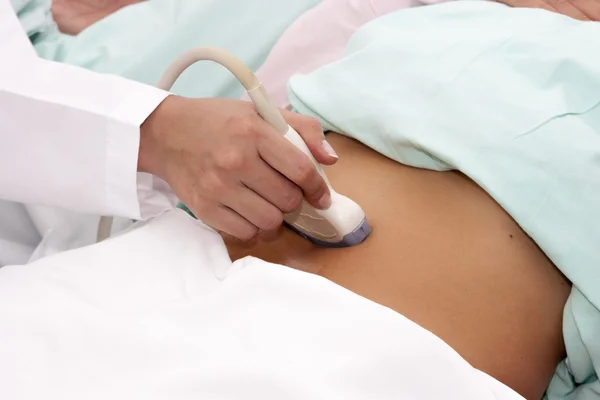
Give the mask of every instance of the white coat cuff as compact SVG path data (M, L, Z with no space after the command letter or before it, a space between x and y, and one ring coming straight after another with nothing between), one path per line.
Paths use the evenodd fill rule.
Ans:
M147 118L170 93L150 86L131 82L126 83L132 86L130 93L115 109L111 116L107 132L107 139L106 204L112 215L123 216L136 219L147 219L174 207L178 201L166 182L149 174L137 172L140 138L140 127Z

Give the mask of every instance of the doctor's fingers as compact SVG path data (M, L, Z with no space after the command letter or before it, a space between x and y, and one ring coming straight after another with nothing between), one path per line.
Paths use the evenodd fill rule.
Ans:
M315 207L321 209L327 209L331 204L331 196L327 185L308 156L292 144L284 137L273 130L270 130L261 135L258 139L257 144L257 148L261 158L274 169L298 186L302 191L306 200Z
M275 231L280 227L283 221L283 214L278 208L247 187L240 181L215 172L207 172L202 177L199 184L193 188L198 192L193 194L196 200L192 202L190 209L197 212L198 217L216 229L221 230L244 241L250 240L260 231ZM227 219L221 221L211 217L216 205L229 209L242 219L244 223L228 214L218 213ZM251 224L251 230L247 225ZM263 164L262 160L258 161Z
M199 179L192 178L188 179L176 180L174 188L175 191L183 202L192 212L197 218L217 231L222 232L245 242L253 239L258 233L258 228L235 211L226 206L223 201L230 197L235 195L235 191L232 190L232 186L240 183L226 184L217 174L211 173L206 173Z
M283 222L283 213L276 207L247 187L240 185L235 191L233 196L228 197L223 205L234 211L256 227L258 231L272 232L278 230ZM248 238L239 237L239 239L248 240Z
M301 189L261 159L260 162L254 163L243 178L242 183L261 197L274 206L283 213L289 213L294 211L300 207L303 199L303 194Z
M258 235L258 228L242 217L234 211L224 206L217 203L211 203L198 206L191 205L187 205L197 218L217 231L222 232L245 242L250 241Z

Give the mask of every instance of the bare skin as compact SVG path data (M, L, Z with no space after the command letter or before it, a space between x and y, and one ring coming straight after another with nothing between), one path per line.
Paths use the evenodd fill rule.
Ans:
M495 0L512 7L523 8L539 8L565 15L582 21L600 21L600 0Z
M528 399L540 399L559 361L565 357L561 326L563 308L570 290L570 284L504 210L478 186L460 173L424 171L407 167L386 158L352 140L331 133L328 138L340 156L338 165L327 168L327 174L336 190L352 198L363 207L373 228L373 234L362 245L344 249L325 249L313 245L287 229L282 230L275 239L249 245L227 240L230 254L234 260L249 255L320 275L365 297L395 310L439 336L473 365L511 387Z
M52 14L61 32L72 35L76 35L91 25L124 7L133 4L146 0L52 0Z
M53 0L52 12L60 30L65 33L75 35L94 23L125 6L147 0ZM577 19L585 21L600 21L600 0L495 0L501 3L514 7L531 8L540 8L559 13Z
M147 0L53 0L52 12L60 30L65 33L75 35L94 23L125 6ZM540 8L559 13L577 19L585 21L600 21L600 0L495 0L512 7L531 8Z

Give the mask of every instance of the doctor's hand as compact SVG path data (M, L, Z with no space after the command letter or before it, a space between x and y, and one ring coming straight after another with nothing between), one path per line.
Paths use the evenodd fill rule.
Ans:
M245 241L251 240L261 231L267 232L277 230L283 222L283 214L296 210L304 199L317 208L328 208L331 202L328 187L307 156L289 142L258 115L252 103L239 100L223 99L189 99L170 95L142 125L138 169L142 172L149 172L165 180L191 211L201 220L215 229ZM317 161L329 165L337 162L337 155L325 140L319 122L312 118L282 110L284 118L304 139Z
M540 8L555 12L583 21L600 21L600 0L495 0L501 3L514 7L531 8Z

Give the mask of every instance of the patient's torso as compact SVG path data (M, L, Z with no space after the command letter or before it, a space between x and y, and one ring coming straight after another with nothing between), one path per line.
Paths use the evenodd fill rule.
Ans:
M342 249L318 248L285 228L274 241L245 246L227 243L232 259L250 255L320 275L369 299L395 310L439 336L476 367L488 373L529 398L540 397L564 352L561 330L562 310L570 289L569 283L503 209L479 187L461 174L453 172L442 173L409 168L388 159L349 139L336 135L327 136L340 155L339 164L326 170L332 184L337 191L352 198L362 206L373 229L371 236L360 246Z

